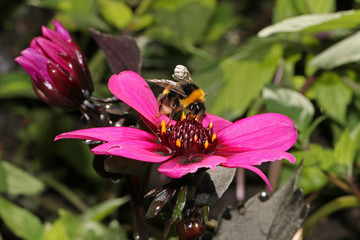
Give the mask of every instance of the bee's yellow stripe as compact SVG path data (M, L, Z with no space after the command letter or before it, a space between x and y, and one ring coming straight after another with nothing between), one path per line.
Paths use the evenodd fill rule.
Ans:
M163 92L161 93L165 95L169 93L171 91L167 88L164 88Z
M202 89L198 88L200 89L198 89L194 91L187 97L179 100L181 106L185 108L189 106L190 104L195 102L198 101L204 101L204 97L205 95Z

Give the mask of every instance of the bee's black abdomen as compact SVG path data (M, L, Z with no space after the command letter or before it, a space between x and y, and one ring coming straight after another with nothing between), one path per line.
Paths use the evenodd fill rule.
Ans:
M182 88L185 93L185 95L189 96L187 95L189 95L195 90L199 89L200 88L196 85L191 83L187 83L183 85Z

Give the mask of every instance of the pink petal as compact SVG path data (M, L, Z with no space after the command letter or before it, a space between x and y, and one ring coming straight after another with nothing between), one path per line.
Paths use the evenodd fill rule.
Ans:
M210 168L214 170L216 166L222 163L226 162L226 158L220 156L200 154L192 156L190 160L184 156L179 156L168 161L160 165L158 171L172 178L179 178L189 173L194 173L200 168ZM187 162L189 161L194 161L191 163Z
M69 54L68 50L65 48L45 38L41 37L37 37L32 41L32 45L36 45L40 47L45 54L52 60L61 66L62 68L68 70L66 71L71 71L68 66L66 61L65 63L64 59L60 56L60 53L65 54Z
M56 32L60 34L60 35L65 41L69 40L73 40L72 39L69 33L65 27L59 22L61 21L55 20L53 22L55 29Z
M142 140L152 142L156 142L158 141L157 137L149 133L142 130L136 128L126 127L102 127L98 128L94 128L79 130L74 131L60 134L61 135L56 136L55 141L61 139L68 138L83 139L99 141L106 141L108 142L113 141L117 141L124 140L122 141L133 140Z
M207 113L206 113L204 118L203 119L202 123L204 127L207 127L212 121L213 125L213 128L214 132L217 132L223 128L228 126L232 124L232 122L222 118L216 115L211 114Z
M237 148L240 150L255 150L259 149L278 150L285 151L292 147L297 138L297 131L291 119L281 114L273 113L268 113L264 114L261 114L239 120L219 131L217 134L218 143L224 152L229 151L233 152L233 150Z
M34 81L38 80L37 79L37 77L36 77L41 68L37 66L31 61L29 61L26 57L22 56L18 56L20 57L16 57L15 60L17 62L27 71Z
M275 150L255 150L257 151L252 151L239 153L231 155L226 157L227 158L227 162L222 164L222 166L229 167L238 167L242 165L259 165L263 163L264 162L285 159L289 160L291 163L295 163L296 161L295 157L291 154L283 151Z
M118 141L106 143L100 145L92 149L93 154L106 155L113 155L120 156L136 160L147 162L154 162L156 163L165 161L169 159L173 155L169 149L163 146L156 143L145 140L130 140L126 141Z
M43 36L49 39L53 42L60 46L63 50L65 52L69 55L76 57L76 53L74 47L72 47L69 41L71 41L71 39L67 41L68 40L65 40L63 36L62 36L57 32L44 26L43 25L42 30ZM32 45L31 47L33 47Z
M38 76L39 76L45 80L43 81L50 82L52 85L52 81L47 71L47 66L46 68L47 63L51 60L38 53L33 49L29 48L27 48L20 53L24 56L21 56L17 58L16 57L16 61L24 67L24 68L30 75L34 80L36 82L38 82Z
M37 68L41 69L46 70L46 64L51 60L49 59L35 51L35 50L31 48L27 48L22 51L21 52L22 55L29 61L34 65L38 67Z
M265 183L266 183L270 190L271 192L272 190L272 188L270 183L268 179L262 171L255 167L247 165L242 165L244 166L239 166L239 167L250 170L254 172L262 178Z
M153 126L148 127L159 126L162 120L165 120L166 124L169 120L169 118L163 114L157 118L158 112L158 103L153 93L148 85L144 79L138 74L134 72L130 71L125 71L118 74L119 75L114 74L110 79L108 85L110 90L114 95L134 109L147 120L147 124L152 124Z

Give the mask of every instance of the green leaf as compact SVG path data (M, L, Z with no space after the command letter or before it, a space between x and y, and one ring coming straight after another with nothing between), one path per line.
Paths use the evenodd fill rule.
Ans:
M11 72L6 74L5 74L0 77L0 98L6 98L27 97L35 97L35 95L32 87L31 82L30 76L26 73L22 72Z
M96 5L97 0L78 0L74 1L68 0L41 0L43 5L49 5L53 8L59 10L54 17L54 19L57 19L70 31L82 30L87 32L89 27L91 27L103 31L111 31L111 28L98 15L98 8L97 3Z
M21 194L26 195L32 195L37 194L44 190L44 184L39 180L23 170L8 162L4 161L0 161L0 192L4 192L15 195Z
M303 164L303 167L300 173L299 178L297 182L297 186L301 189L305 195L321 190L328 183L328 179L327 177L322 170L322 169L317 166L304 166ZM282 169L280 179L280 185L282 185L289 179L296 169L294 165L286 163ZM305 161L303 162L306 162L306 158Z
M326 72L317 79L315 83L311 88L314 94L316 100L319 105L329 117L337 121L342 124L344 124L346 120L347 107L351 101L353 93L351 89L343 83L341 79L336 73L332 72Z
M110 223L108 228L106 237L103 239L110 240L127 240L128 238L126 232L123 230L118 222L119 221L113 220Z
M295 91L288 89L279 88L272 85L270 85L263 89L263 93L262 93L266 107L268 112L272 112L284 114L293 120L295 125L298 130L303 131L310 123L314 115L314 108L310 101L305 97L301 94Z
M309 127L308 127L298 135L298 141L303 145L301 146L306 147L308 144L310 140L310 137L314 130L316 130L319 124L324 121L327 117L326 115L322 115L314 120Z
M182 212L184 208L186 203L188 187L187 186L183 186L180 190L175 207L172 214L171 219L169 219L171 223L173 223L178 220L182 218Z
M335 162L334 163L332 167L333 171L335 171L339 173L337 175L346 179L350 179L352 177L353 163L354 165L355 155L357 150L360 137L359 133L353 137L351 136L349 131L345 130L336 144L334 148L334 152L333 154ZM340 165L341 167L338 166ZM338 170L343 170L341 171Z
M338 12L334 13L324 14L320 14L304 15L286 19L280 22L265 28L261 30L258 34L259 37L267 37L275 33L286 32L314 32L327 31L336 29L340 29L353 28L360 24L360 10L356 11L351 10L351 11Z
M315 14L320 13L329 13L334 11L335 9L335 1L333 0L298 0L298 2L303 2L308 12L306 13L311 13Z
M0 198L0 217L9 229L17 236L23 239L28 240L40 240L43 232L43 226L41 222L38 217L34 215L29 211L15 205L1 197Z
M56 221L61 221L65 226L69 239L105 239L102 237L106 234L106 230L103 225L99 223L94 221L90 221L81 217L82 216L77 216L65 210L60 209L59 213L60 217L61 218Z
M315 66L319 68L330 69L347 63L356 62L360 60L360 31L333 45L314 57L311 61L310 64Z
M126 233L124 231L116 220L111 221L108 228L99 222L102 218L106 217L109 213L120 205L127 201L127 197L123 197L125 198L114 199L98 205L79 216L62 209L59 212L60 217L52 225L48 226L42 240L61 240L66 239L72 240L83 239L100 240L104 239L111 240L122 240L127 239Z
M220 64L220 72L211 76L210 79L214 79L213 85L209 85L205 84L204 86L208 86L205 90L210 94L216 94L216 101L210 102L208 106L210 112L224 117L228 119L232 119L237 117L245 112L249 105L259 94L265 84L271 81L275 72L278 62L282 55L282 47L279 45L273 45L268 48L264 49L262 54L258 51L259 56L253 55L242 60L240 56L233 56L223 60ZM214 87L216 84L215 92L209 92L209 87ZM217 75L221 73L221 77ZM256 59L259 57L260 60Z
M318 167L326 171L328 171L328 170L332 164L333 160L333 153L332 149L324 147L320 145L314 144L310 144L308 150L291 152L296 158L297 159L304 159L304 164L303 162L304 167ZM296 164L297 164L301 163L298 160Z
M109 25L102 19L98 16L94 14L90 14L74 12L58 12L54 17L54 19L58 19L70 32L75 31L82 30L87 32L90 27L94 28L98 30L106 32L111 31L111 29Z
M154 19L154 25L147 31L147 35L158 40L168 42L174 45L182 48L186 48L198 42L203 37L208 26L208 23L216 5L216 1L212 0L174 0L170 1L166 0L159 0L153 2L151 13L153 13Z
M102 220L112 213L118 208L129 201L130 200L129 196L125 196L125 197L115 199L111 199L94 206L83 214L83 218L89 220L100 221Z
M144 15L136 16L134 17L129 27L130 30L131 28L131 31L139 31L144 29L148 27L153 23L154 19L153 15L151 14L142 14Z
M80 141L74 140L70 140L66 141L62 141L56 142L56 146L57 146L56 150L57 154L65 159L69 165L70 165L79 173L83 176L87 178L88 180L95 181L99 180L99 176L95 172L92 166L92 160L94 156L91 152L88 145L85 144Z
M299 187L303 190L304 194L307 194L318 191L324 187L327 184L328 180L327 176L324 173L320 168L316 167L304 167L301 172L299 178Z
M213 42L218 40L226 34L226 32L240 22L240 18L236 17L234 4L229 2L219 2L213 17L206 36L206 41L208 41Z
M273 21L278 22L287 18L293 17L299 15L310 14L325 13L329 13L334 11L335 7L335 0L290 0L292 1L286 0L277 0L276 3L273 15Z
M285 0L277 0L274 8L273 15L273 22L275 23L288 18L298 15L298 13L294 5L293 1Z
M67 234L67 232L65 224L62 221L56 220L52 226L49 225L44 234L42 238L42 240L71 240Z
M128 26L131 22L133 17L132 9L123 2L114 0L99 0L99 9L101 14L106 21L112 25L116 26L118 29L122 29Z
M70 0L39 0L37 1L31 1L31 4L35 6L42 7L52 8L58 10L66 12L88 13L92 12L94 8L95 0L78 0L74 1Z

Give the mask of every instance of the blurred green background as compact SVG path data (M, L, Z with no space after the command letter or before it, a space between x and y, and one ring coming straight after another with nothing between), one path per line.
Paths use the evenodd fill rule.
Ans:
M359 184L360 150L360 0L263 0L259 1L172 0L45 0L11 1L1 0L0 8L0 239L54 240L59 239L126 239L133 229L124 182L114 184L96 175L92 167L92 155L87 146L78 141L72 140L52 142L58 133L87 127L78 112L69 112L54 108L40 101L33 92L29 75L13 61L34 37L41 34L41 25L51 26L52 19L59 19L83 50L87 58L95 85L95 97L110 97L106 82L112 74L104 55L90 35L89 28L116 35L129 35L135 39L140 48L142 56L142 68L141 73L144 78L170 78L175 66L181 64L188 67L196 83L208 93L206 97L208 112L219 115L231 121L264 112L277 112L287 115L294 121L299 133L298 141L291 151L304 164L299 183L312 206L310 215L316 216L307 225L310 239L357 239L360 235ZM283 182L294 172L294 167L284 161L279 182ZM247 196L263 188L262 182L253 179L250 175ZM155 224L149 232L156 239L161 237L161 227ZM341 202L345 196L350 198ZM329 230L321 231L322 227Z

